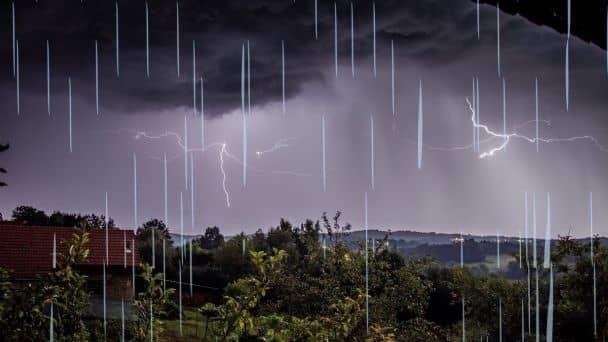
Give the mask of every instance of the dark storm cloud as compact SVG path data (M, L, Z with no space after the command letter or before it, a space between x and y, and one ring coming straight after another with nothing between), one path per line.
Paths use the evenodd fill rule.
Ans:
M76 87L75 96L81 95L94 104L94 39L100 43L101 93L102 110L121 112L164 109L192 105L192 39L197 43L197 77L204 76L206 113L212 116L240 107L240 76L242 44L249 39L251 46L252 88L252 103L258 105L281 99L281 83L280 66L281 40L285 40L287 93L289 99L299 92L303 83L312 81L324 83L323 69L333 64L333 2L319 1L319 40L314 40L314 1L308 1L180 1L180 50L181 78L176 74L176 12L175 1L149 2L151 78L145 78L145 22L143 1L119 2L120 32L120 79L115 74L114 3L109 1L80 3L72 0L58 2L17 2L17 35L21 48L22 82L24 91L44 95L45 42L48 38L51 43L52 86L54 93L65 91L67 75L71 76ZM438 1L413 2L385 1L376 4L377 22L378 58L386 58L391 39L395 41L396 58L408 57L431 64L448 62L459 57L473 43L473 11L457 7L452 2ZM358 67L371 67L368 62L372 54L371 3L355 3L355 50ZM339 1L338 8L340 61L346 63L350 58L350 3ZM10 25L4 25L3 41L10 41ZM10 44L3 44L0 48L3 55L10 56ZM3 85L12 88L12 80L6 78ZM6 4L8 16L6 22L10 23L10 4Z

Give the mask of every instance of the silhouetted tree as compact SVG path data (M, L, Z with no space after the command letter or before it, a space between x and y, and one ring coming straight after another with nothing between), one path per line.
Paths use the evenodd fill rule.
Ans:
M203 235L198 240L199 245L200 243L201 248L209 250L213 249L217 249L218 247L224 243L224 236L220 233L220 229L216 226L211 227L207 227Z
M0 144L0 152L4 152L9 149L9 144L5 144L5 145ZM0 173L2 173L6 174L7 172L5 168L1 167L0 168ZM4 182L0 181L0 187L6 186L8 185Z
M173 260L173 256L176 252L174 248L172 238L165 223L161 220L155 219L151 219L144 223L137 229L136 236L136 244L139 254L145 264L153 265L152 254L152 232L154 232L154 244L155 266L162 271L163 245L163 239L165 244L165 260L167 261L166 270L168 274L173 274L178 264L169 263L168 260Z
M14 222L26 225L37 225L44 226L49 224L49 218L44 211L35 208L31 206L19 206L12 210L12 218Z

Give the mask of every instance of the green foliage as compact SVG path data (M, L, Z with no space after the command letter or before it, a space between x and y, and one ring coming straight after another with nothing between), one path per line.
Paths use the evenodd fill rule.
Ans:
M502 302L503 340L519 340L521 333L521 306L527 302L529 260L524 261L520 270L518 259L508 266L512 279L503 278L505 272L491 274L475 268L448 267L428 257L406 258L389 248L385 240L372 249L364 243L348 243L344 238L351 228L339 222L340 212L330 220L325 213L319 221L293 225L284 219L265 233L261 230L252 235L239 234L225 242L217 227L208 228L205 235L193 244L193 275L195 284L217 286L220 291L210 289L196 290L194 299L184 295L184 336L177 333L172 283L164 290L161 276L147 264L141 266L141 286L144 292L134 301L127 336L138 341L154 339L202 339L206 341L435 341L460 340L462 332L462 299L465 303L467 339L477 340L482 336L498 341L498 302ZM16 285L10 283L8 274L0 270L0 340L16 340L31 341L48 339L49 303L53 303L55 310L54 321L57 340L98 340L104 338L99 319L86 322L88 301L84 277L73 268L88 258L88 233L81 232L68 241L68 252L60 260L59 268L44 281ZM594 259L590 257L590 244L563 236L552 248L555 283L554 341L601 341L608 337L608 261L608 248L593 239ZM137 230L138 245L144 261L151 262L151 231L155 234L157 271L162 253L162 237L167 238L167 280L176 280L177 273L169 274L181 260L180 249L173 246L163 221L151 220ZM540 293L541 340L544 340L545 320L547 314L548 270L538 269L538 278ZM598 335L593 337L593 269L597 278ZM119 323L109 319L107 339L118 339ZM30 208L22 208L19 215L34 217L40 214ZM369 296L366 295L366 262L369 267ZM446 253L458 252L457 246L442 246ZM536 272L530 268L530 279L534 288ZM327 247L319 242L326 237L330 238ZM535 334L525 326L528 339ZM154 335L150 336L151 318ZM200 309L192 311L193 302Z
M68 245L68 250L66 254L61 256L59 262L59 269L49 277L53 286L53 294L52 301L54 305L54 312L56 339L58 341L85 341L89 340L89 334L85 323L84 318L88 312L89 302L89 295L86 289L86 276L80 274L74 268L75 265L84 263L88 259L90 252L87 246L90 240L89 235L86 231L80 231L73 235L71 239L63 242Z
M4 270L0 269L0 340L5 341L39 341L48 339L49 318L46 313L46 307L50 302L52 288L41 284L37 282L28 282L19 286L12 284L9 280L9 274Z
M164 290L162 284L162 273L154 273L154 269L149 264L143 264L139 266L142 270L141 276L145 285L145 292L133 302L135 323L133 326L133 333L135 340L140 341L158 340L158 336L162 334L164 327L163 321L160 318L166 318L168 310L172 304L171 297L175 294L175 289L171 288Z

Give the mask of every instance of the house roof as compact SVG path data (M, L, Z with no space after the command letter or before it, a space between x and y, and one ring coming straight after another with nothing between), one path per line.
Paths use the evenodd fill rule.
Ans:
M56 243L57 263L61 261L62 255L67 252L67 247L64 241L71 238L77 231L75 228L63 227L30 226L0 223L0 267L11 271L16 277L29 277L39 274L45 274L52 271L53 263L53 240L56 235ZM139 255L134 248L135 232L131 230L108 229L108 266L131 266L133 258L136 265L140 262ZM90 252L88 260L80 266L102 266L106 256L106 231L102 229L94 229L90 231L90 240L88 246ZM125 239L128 243L125 250Z

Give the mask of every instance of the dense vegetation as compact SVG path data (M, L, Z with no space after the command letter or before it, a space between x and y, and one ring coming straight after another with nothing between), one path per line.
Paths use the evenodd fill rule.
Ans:
M137 231L138 247L145 263L140 268L139 293L125 327L125 339L150 340L151 335L159 340L181 339L244 341L266 340L277 341L458 341L463 337L463 298L467 340L477 340L485 336L498 341L500 332L504 341L529 340L534 339L538 320L540 340L545 340L549 291L549 272L541 266L538 270L539 306L535 308L536 271L531 267L528 281L528 267L533 266L530 258L522 262L525 277L521 280L507 279L494 274L481 274L466 267L447 267L430 258L405 258L381 241L372 248L363 241L353 250L342 243L351 226L341 224L339 212L335 217L293 225L285 220L265 233L261 231L249 236L241 234L225 240L217 227L209 227L203 236L184 247L175 246L163 221L153 220L141 226ZM75 254L65 256L59 270L46 281L18 287L10 282L10 276L4 271L0 283L0 340L32 340L49 339L49 305L53 302L56 340L97 340L106 335L109 340L120 340L122 333L121 321L110 320L105 328L99 318L88 317L85 308L90 295L84 282L73 267L78 258L86 257L86 232L75 236L70 243ZM554 281L554 341L604 341L608 335L608 249L594 240L594 259L590 259L590 245L562 236L552 250ZM597 337L593 325L593 268L597 277ZM165 244L166 278L174 281L163 286L161 271L163 239ZM195 286L193 297L189 292L189 254L192 253L192 273ZM152 235L154 231L156 269L152 269ZM181 301L179 286L175 287L181 267L183 281ZM368 285L370 296L366 296L366 262L369 270ZM321 234L325 234L330 243L321 243ZM499 301L502 315L502 328L499 324ZM194 325L195 333L187 330Z

